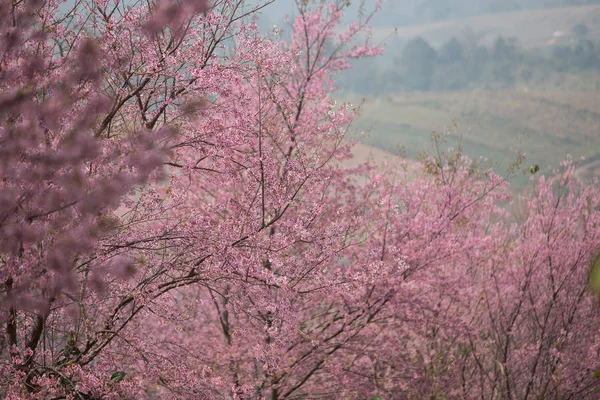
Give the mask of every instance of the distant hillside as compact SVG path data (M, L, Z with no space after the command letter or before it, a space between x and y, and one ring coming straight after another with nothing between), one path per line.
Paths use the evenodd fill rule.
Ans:
M600 0L405 0L401 1L387 0L384 6L384 12L377 19L377 24L401 26L412 24L417 24L454 19L458 19L485 14L550 8L600 4Z
M561 7L568 7L600 4L600 0L385 0L382 8L382 12L378 13L374 20L374 25L378 27L391 26L404 26L424 24L464 18L487 14L543 9ZM275 0L261 12L263 18L273 23L279 23L285 14L293 14L296 8L294 0ZM362 0L352 0L348 15L348 21L353 20ZM375 0L366 0L366 8L370 10ZM247 5L255 4L259 1L264 3L264 0L249 0Z
M475 34L482 42L490 44L499 36L512 37L517 37L524 47L537 47L549 44L561 35L569 35L572 28L579 23L584 23L589 28L588 37L594 39L600 39L600 4L591 5L504 12L489 14L448 21L415 26L398 27L397 39L404 40L420 36L435 46L439 46L452 37L461 37L467 34ZM395 26L391 24L385 27L380 27L375 30L375 38L380 40L389 37Z
M440 44L452 36L462 35L466 29L472 28L474 32L492 41L499 35L517 37L526 44L536 46L552 39L554 31L568 31L578 23L584 23L590 27L590 37L600 37L600 0L385 0L381 11L375 15L373 22L377 39L387 38L394 29L398 27L398 36L401 40L421 35L433 45ZM286 15L296 16L295 0L274 0L274 2L261 10L258 15L258 21L263 30L270 30L276 24L285 29L290 28L283 22ZM357 19L359 0L352 0L350 8L345 16L345 23L349 23ZM372 11L374 0L366 0L366 10ZM260 0L252 0L247 3L248 7Z

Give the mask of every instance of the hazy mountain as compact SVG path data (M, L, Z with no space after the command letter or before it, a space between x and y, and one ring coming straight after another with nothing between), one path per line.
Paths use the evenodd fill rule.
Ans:
M498 12L580 5L591 4L600 4L600 0L385 0L382 12L378 13L374 19L374 26L402 26L420 24ZM295 9L295 0L276 0L261 12L261 25L282 24L284 15L293 13ZM353 19L361 2L357 0L353 0L348 18ZM373 0L366 0L367 8L373 4Z

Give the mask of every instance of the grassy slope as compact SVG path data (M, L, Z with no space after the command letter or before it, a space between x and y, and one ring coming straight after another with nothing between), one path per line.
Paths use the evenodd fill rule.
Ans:
M472 157L483 156L500 163L504 168L515 159L517 148L527 153L527 165L539 164L542 169L555 168L569 153L575 158L585 156L591 164L600 158L600 92L569 92L508 90L504 91L451 92L439 93L406 93L384 98L368 99L355 126L359 130L369 130L359 139L364 143L381 149L390 150L402 145L406 149L408 157L414 157L418 151L429 147L431 131L443 132L448 129L454 130L449 139L449 145L455 145L460 139L465 150ZM517 185L527 183L527 178L523 177L514 181ZM590 175L597 168L587 168L586 175ZM351 102L358 103L359 98L348 98Z

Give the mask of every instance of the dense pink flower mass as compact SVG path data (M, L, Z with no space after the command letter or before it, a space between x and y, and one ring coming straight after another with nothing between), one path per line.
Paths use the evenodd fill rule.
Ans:
M378 55L383 50L369 41L370 13L345 28L340 26L348 0L299 1L290 42L281 41L277 31L262 36L250 17L266 4L247 5L243 0L130 2L119 1L0 0L0 324L0 396L9 399L291 399L295 398L392 399L595 399L600 367L600 320L597 299L588 289L590 265L600 247L600 190L596 182L585 184L575 179L573 162L565 162L552 176L538 179L531 194L512 200L505 179L453 149L421 160L422 174L407 174L397 167L346 167L352 143L344 139L358 109L332 101L335 72L349 68L351 59Z

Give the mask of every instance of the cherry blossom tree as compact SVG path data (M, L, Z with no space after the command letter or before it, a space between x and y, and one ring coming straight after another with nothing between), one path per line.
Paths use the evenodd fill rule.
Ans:
M297 1L297 16L290 20L291 41L282 41L276 29L262 36L250 18L270 2L249 5L242 0L125 3L120 1L1 1L0 127L0 320L5 328L0 340L0 393L8 399L227 398L584 398L594 396L600 342L596 300L588 290L589 265L600 247L600 199L597 184L585 185L574 179L574 166L568 162L550 178L539 178L532 194L521 200L523 210L515 221L507 180L457 150L437 151L421 160L421 174L410 173L394 164L382 169L370 164L347 167L352 143L345 139L359 108L331 100L337 72L349 68L351 59L380 55L382 49L369 40L370 13L362 12L351 26L340 26L349 1Z
M461 155L459 150L423 159L423 166L430 179L410 179L405 187L391 183L384 192L398 197L390 203L380 203L382 214L378 229L382 259L396 249L408 266L401 282L394 285L398 290L385 314L388 320L371 339L373 347L368 365L380 374L371 377L376 385L370 390L383 398L470 398L505 399L546 398L595 398L599 386L598 373L599 328L597 299L589 291L590 267L599 250L599 189L597 180L586 185L576 179L574 163L568 160L548 178L532 179L532 193L515 202L509 194L504 180ZM366 370L364 363L356 373ZM377 344L374 337L382 338Z

